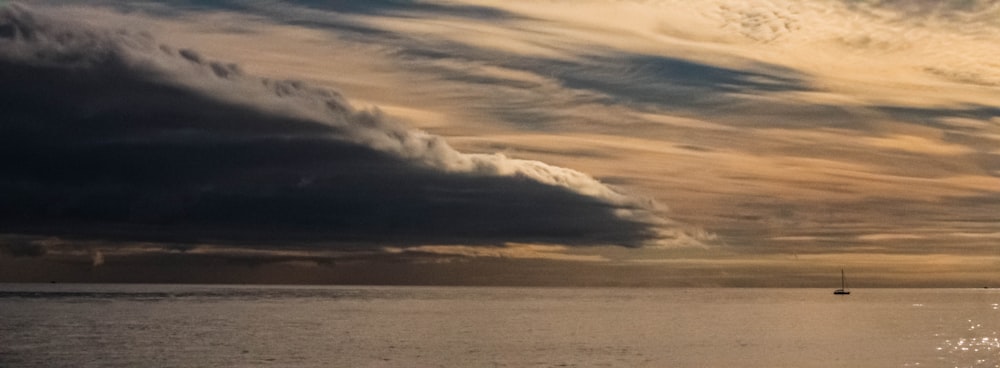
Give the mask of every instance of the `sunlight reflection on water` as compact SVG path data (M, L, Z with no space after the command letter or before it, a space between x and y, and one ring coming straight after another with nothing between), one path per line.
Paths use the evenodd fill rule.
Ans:
M993 367L1000 368L1000 337L997 330L971 319L967 320L968 326L964 335L944 340L936 349L943 354L940 359L954 367ZM997 309L994 303L994 310Z

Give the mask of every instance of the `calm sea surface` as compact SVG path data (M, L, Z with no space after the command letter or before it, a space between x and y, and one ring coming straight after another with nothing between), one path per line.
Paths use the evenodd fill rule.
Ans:
M836 297L827 289L661 289L346 287L147 285L48 285L0 284L0 367L786 367L1000 367L1000 289L854 289L852 296Z

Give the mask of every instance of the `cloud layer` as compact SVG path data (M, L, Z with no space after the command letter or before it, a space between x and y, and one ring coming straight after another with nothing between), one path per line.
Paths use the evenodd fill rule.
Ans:
M150 34L92 28L15 5L0 9L0 103L4 119L0 124L0 216L7 232L130 240L287 245L292 244L384 245L437 244L502 244L508 242L548 242L572 245L612 245L639 246L658 239L667 221L655 215L651 201L630 197L582 173L533 161L511 159L499 154L463 154L451 148L443 139L394 122L376 110L355 110L339 94L299 82L260 78L245 74L238 65L209 60L195 51L159 44Z
M843 267L887 271L885 286L912 279L911 285L938 285L938 280L974 280L975 287L996 276L1000 161L999 56L1000 4L995 1L849 0L661 0L266 1L245 0L136 2L82 0L50 3L45 12L118 29L149 29L157 37L104 31L92 48L121 47L120 61L136 95L178 93L204 116L151 98L141 110L158 119L176 114L199 128L156 126L143 133L109 124L120 137L74 132L87 140L103 139L115 160L80 161L92 153L35 138L7 140L19 148L36 141L31 160L7 159L21 174L4 188L43 188L61 201L19 202L38 218L59 219L61 234L89 234L72 208L99 209L91 203L130 203L128 221L121 221L124 205L107 207L116 217L95 228L112 235L148 228L147 238L184 241L185 254L236 259L357 262L356 271L383 261L378 271L429 270L432 263L495 261L499 275L529 270L526 259L543 260L586 278L691 285L792 285L808 273L816 286ZM296 244L321 238L309 230L325 214L353 214L359 223L330 227L362 244L371 244L353 233L377 233L402 221L375 210L366 215L355 208L393 208L389 214L428 213L461 224L509 223L571 222L567 235L518 236L530 247L438 246L442 244L491 244L498 236L427 231L453 228L437 221L416 219L419 230L398 229L417 242L345 255L309 249L308 254L275 253L274 248L246 252L246 238L276 240L262 234L297 233ZM654 205L620 193L586 175L559 168L570 167L671 206L670 219L703 227L719 240L704 248L535 247L538 242L640 244L653 240L688 241L670 220L655 217ZM95 255L71 246L100 248L102 242L14 235L5 253L22 263L39 253L52 260L74 252L91 268ZM151 250L139 243L101 251L105 270L128 257L173 257L170 246ZM111 110L104 77L100 87L65 94L105 101L71 109L35 109L45 114L73 110L76 117ZM101 187L97 182L169 183L170 189L107 190L103 197L82 190ZM45 64L35 55L23 62L59 79L78 78L55 65L71 66L69 56ZM535 196L586 220L571 219L516 200ZM219 125L211 115L240 115L249 128ZM508 205L510 222L465 208L495 208ZM239 246L192 248L189 242L225 238ZM19 111L54 99L15 97ZM86 171L101 173L73 186L55 186ZM80 159L56 166L43 149ZM239 208L231 223L206 208ZM267 213L281 220L270 230L253 213ZM175 176L142 167L148 161L179 173ZM120 162L122 175L92 162ZM143 150L110 149L135 140ZM232 235L249 226L258 234L243 238ZM269 202L288 204L302 198L291 212ZM160 43L189 46L194 51L159 47ZM328 193L354 193L355 203ZM377 105L384 113L350 108ZM308 86L334 87L344 96ZM280 223L304 225L289 233ZM506 156L459 153L500 151ZM192 229L196 224L213 224L212 230ZM440 278L471 277L468 271ZM281 82L288 77L309 83Z

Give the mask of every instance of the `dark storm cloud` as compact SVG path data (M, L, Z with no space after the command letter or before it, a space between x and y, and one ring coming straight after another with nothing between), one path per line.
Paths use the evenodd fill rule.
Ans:
M236 65L210 61L195 52L159 44L148 34L86 28L13 5L0 10L0 213L1 232L139 241L292 244L498 244L510 241L544 241L578 245L599 244L640 245L653 239L660 219L652 214L643 200L627 197L579 172L530 161L508 159L499 155L468 155L453 150L440 138L404 127L373 111L354 110L340 95L293 81L274 81L246 75Z

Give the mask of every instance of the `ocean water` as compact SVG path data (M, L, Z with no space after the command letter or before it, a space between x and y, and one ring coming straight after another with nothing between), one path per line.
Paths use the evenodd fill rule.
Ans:
M373 287L147 285L0 284L0 367L1000 367L1000 289L855 289L850 296L834 296L831 289L710 289Z

